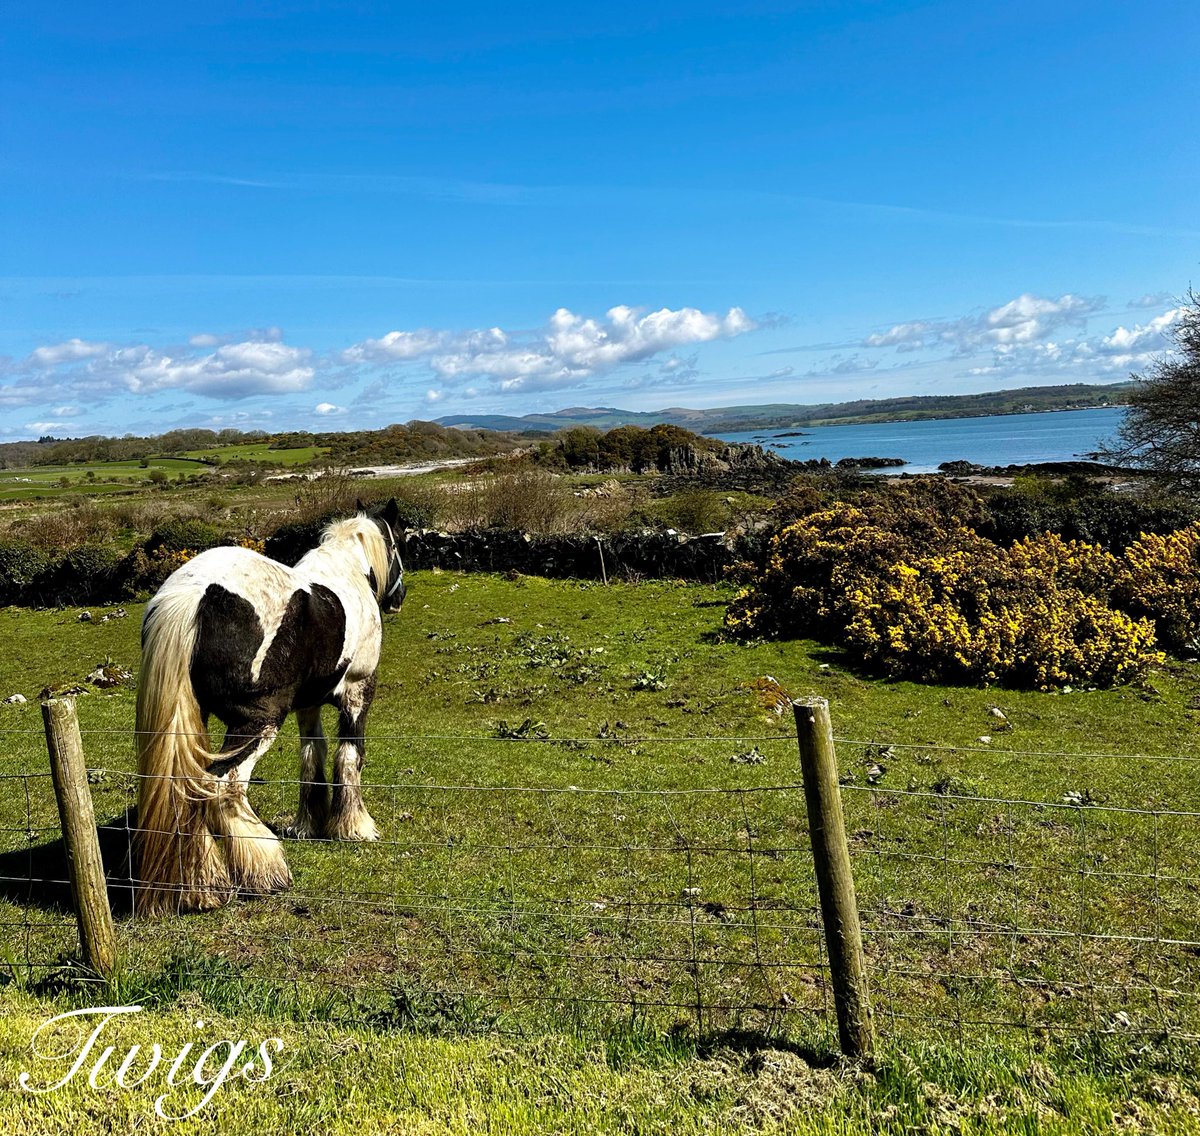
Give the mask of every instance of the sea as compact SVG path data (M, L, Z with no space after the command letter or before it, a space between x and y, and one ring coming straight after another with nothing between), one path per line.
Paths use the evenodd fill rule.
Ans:
M1066 461L1086 458L1114 435L1125 413L1123 406L1091 409L895 422L788 428L721 433L722 441L755 443L794 460L876 457L904 459L905 465L880 472L934 473L942 462L962 460L986 466Z

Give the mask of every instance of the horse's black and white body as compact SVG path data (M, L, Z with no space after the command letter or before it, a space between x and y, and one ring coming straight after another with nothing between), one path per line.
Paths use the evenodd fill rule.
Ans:
M245 548L216 548L195 556L169 577L147 606L142 629L143 658L137 709L139 792L137 848L138 911L201 910L220 905L236 890L263 893L285 888L292 882L278 838L255 816L245 791L256 762L269 749L289 711L297 711L301 737L300 801L292 836L374 841L379 833L361 798L365 719L373 697L382 637L381 611L398 611L404 595L403 572L395 534L397 511L395 500L377 515L359 514L326 527L320 544L291 568ZM319 714L326 703L339 709L338 738L331 785L326 779L326 745ZM219 752L210 752L207 730L210 715L226 724L225 740Z

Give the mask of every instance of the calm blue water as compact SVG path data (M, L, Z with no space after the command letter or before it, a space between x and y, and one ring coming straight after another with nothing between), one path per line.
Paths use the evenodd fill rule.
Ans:
M932 472L943 462L962 459L985 466L1073 460L1096 450L1103 441L1113 435L1124 414L1123 407L1082 410L860 425L803 427L803 437L778 438L782 430L736 432L720 435L729 442L753 442L775 450L782 456L796 460L827 458L833 462L846 457L899 457L909 463L887 472Z

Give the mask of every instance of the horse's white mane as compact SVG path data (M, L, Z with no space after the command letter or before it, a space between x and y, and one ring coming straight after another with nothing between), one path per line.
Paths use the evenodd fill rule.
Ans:
M360 513L354 516L333 522L324 529L321 536L321 545L359 541L369 566L375 577L377 598L382 597L387 587L389 575L389 553L387 544L378 526L364 514Z

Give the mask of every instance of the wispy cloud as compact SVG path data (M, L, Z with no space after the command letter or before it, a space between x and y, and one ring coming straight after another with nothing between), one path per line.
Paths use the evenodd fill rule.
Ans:
M166 183L190 183L218 185L241 189L308 192L349 191L481 204L534 204L563 192L562 187L491 182L448 176L401 175L343 172L335 173L297 172L258 176L192 170L188 171L148 171L121 175L136 180Z
M196 182L240 188L282 191L342 191L405 196L488 205L547 205L556 203L623 202L642 204L659 202L710 201L717 207L734 203L837 212L904 222L945 226L1095 232L1144 237L1193 239L1200 236L1200 229L1149 224L1121 218L1037 218L943 209L919 204L826 197L761 189L723 189L687 183L653 187L615 184L527 184L484 181L450 175L430 174L393 175L368 172L291 172L251 174L191 170L171 171L119 172L118 176L158 182Z

